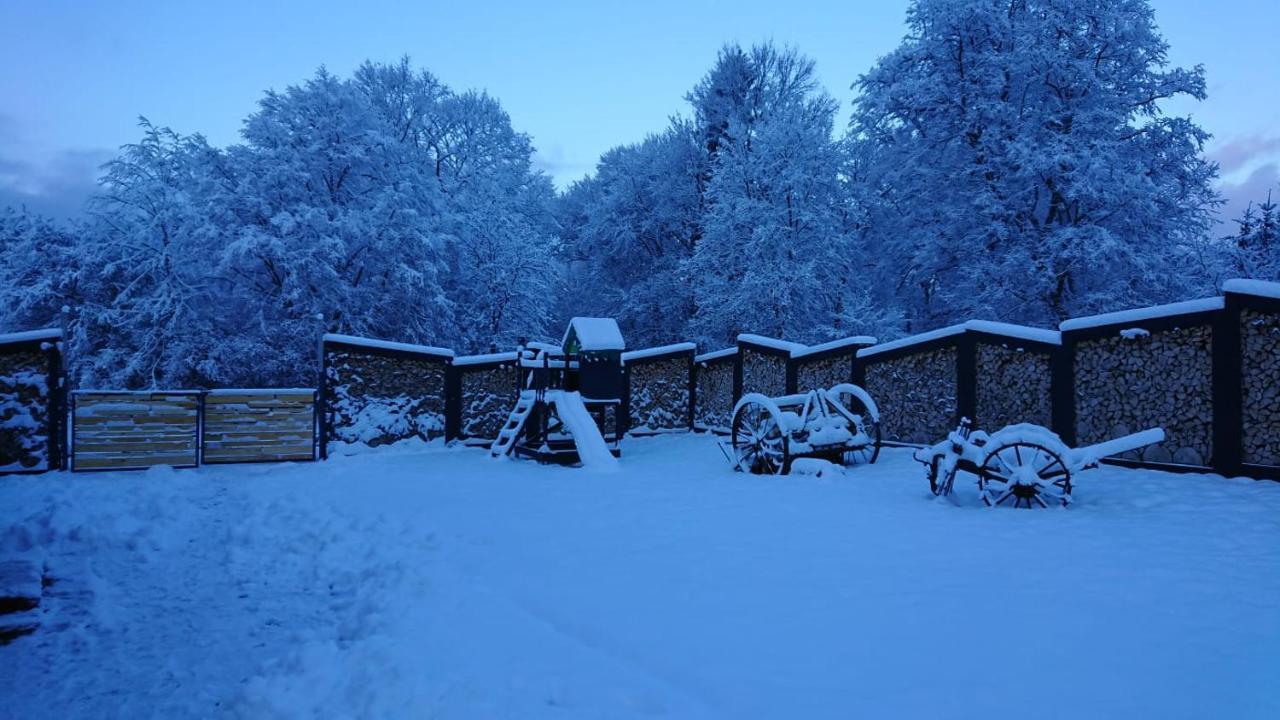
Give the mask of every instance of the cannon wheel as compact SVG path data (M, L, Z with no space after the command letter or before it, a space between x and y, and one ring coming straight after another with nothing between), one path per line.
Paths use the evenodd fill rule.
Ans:
M828 397L840 403L847 412L854 417L859 432L867 435L872 440L871 444L849 449L842 453L842 463L847 466L876 463L882 444L882 433L880 424L858 396L851 391L852 385L842 384L832 387L828 392Z
M1062 452L1034 442L1022 441L1000 442L998 435L989 442L995 448L988 453L980 469L978 484L983 501L989 506L1009 505L1028 508L1047 507L1051 504L1068 505L1071 499L1071 485L1070 470L1065 461Z
M737 466L741 470L755 474L781 475L788 471L790 463L788 436L783 430L782 420L767 405L757 402L746 402L739 407L733 418L731 440Z

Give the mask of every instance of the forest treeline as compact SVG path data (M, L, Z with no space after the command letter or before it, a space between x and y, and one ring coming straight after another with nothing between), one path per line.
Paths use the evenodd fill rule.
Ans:
M1219 238L1217 168L1203 153L1208 135L1189 118L1162 113L1163 102L1179 96L1206 99L1204 69L1171 67L1148 0L913 0L902 44L853 81L850 122L837 128L840 101L819 86L812 61L792 47L726 45L702 79L692 78L685 111L654 135L606 151L593 173L559 193L535 166L533 140L515 128L495 97L455 90L409 61L365 64L348 78L321 70L303 83L264 95L235 146L214 148L204 138L141 122L141 138L104 166L100 191L83 220L61 223L13 208L0 213L0 329L65 328L76 383L112 387L242 386L310 384L319 333L336 332L454 347L468 353L509 346L519 337L553 337L569 314L616 316L633 348L686 339L717 349L744 330L809 343L866 332L887 338L975 317L1046 326L1066 317L1212 294L1224 276L1278 277L1277 210L1268 198L1236 220L1235 235Z

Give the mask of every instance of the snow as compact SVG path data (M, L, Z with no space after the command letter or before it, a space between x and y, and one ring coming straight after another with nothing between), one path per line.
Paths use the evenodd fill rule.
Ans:
M791 351L791 357L798 358L823 352L854 346L873 345L877 342L877 338L870 336L854 336L806 347L800 350Z
M964 323L964 328L969 331L982 332L1041 343L1057 345L1061 345L1061 334L1057 331L999 322L979 320L972 320Z
M741 343L747 343L759 346L783 351L790 354L799 351L805 350L806 346L802 344L754 334L743 333L737 336L737 341Z
M467 356L459 356L454 358L452 364L455 366L461 366L507 362L514 362L518 357L518 353L514 351L508 352L483 354Z
M548 390L545 395L546 399L555 406L556 413L573 438L582 463L586 467L599 470L610 470L616 468L617 459L613 457L596 423L587 410L579 393L560 390Z
M1064 332L1139 321L1179 315L1219 310L1224 307L1223 297L1214 297L1155 306L1140 308L1066 320L1060 324L1060 330Z
M0 345L11 344L41 340L60 340L62 337L62 330L55 328L0 334Z
M1273 282L1251 279L1230 279L1223 283L1223 291L1233 293L1280 299L1280 282Z
M701 363L715 360L735 355L738 351L737 347L730 347L694 356L695 362Z
M1131 340L1150 336L1151 332L1143 328L1127 328L1119 331L1119 334L1122 338Z
M624 364L631 361L671 354L683 352L688 352L696 350L696 343L684 342L655 347L623 353L621 357Z
M375 349L380 349L441 356L453 358L454 353L453 349L372 339L330 333L323 336L324 342L333 342Z
M617 323L613 318L587 317L573 317L562 344L567 345L570 332L574 332L577 336L580 349L589 351L620 350L625 350L625 342Z
M858 357L866 357L939 339L963 333L965 329L964 324L958 324L941 328L931 331L902 338L859 350L857 354Z
M907 449L886 448L876 465L780 478L734 474L709 435L670 435L625 441L617 473L609 476L524 461L492 462L482 450L411 442L318 463L231 466L0 479L0 554L46 563L50 577L36 633L0 648L0 694L7 717L111 717L763 718L1280 717L1280 484L1109 467L1078 474L1073 507L1031 511L981 508L969 477L957 479L957 505L933 499Z

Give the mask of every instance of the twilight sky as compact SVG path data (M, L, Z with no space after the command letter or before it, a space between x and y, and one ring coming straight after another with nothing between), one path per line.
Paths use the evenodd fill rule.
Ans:
M821 80L847 111L853 80L902 39L906 0L804 2L800 0L738 0L726 3L658 0L620 4L575 0L559 2L356 2L232 0L201 4L150 0L5 0L0 13L0 205L25 203L30 209L63 216L76 213L93 186L96 169L119 145L136 140L138 114L184 133L201 132L217 146L236 142L241 122L266 89L299 83L322 65L343 76L365 59L392 61L405 54L455 89L483 88L501 100L517 128L534 137L540 164L562 188L591 170L602 151L662 129L670 115L687 111L683 96L712 65L717 49L728 40L747 44L764 39L795 45L816 60ZM1154 0L1158 20L1176 64L1207 66L1210 97L1205 103L1176 103L1168 111L1191 114L1215 137L1208 150L1221 163L1227 218L1280 182L1280 92L1272 72L1280 57L1273 38L1280 15L1271 0Z

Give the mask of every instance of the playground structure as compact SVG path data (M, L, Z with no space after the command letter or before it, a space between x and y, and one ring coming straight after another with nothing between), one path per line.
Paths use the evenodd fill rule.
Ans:
M529 343L518 348L518 398L490 451L494 457L510 455L556 464L611 465L620 454L620 440L625 419L620 417L626 388L621 356L625 343L616 322L607 318L573 318L560 346L543 343Z
M925 466L927 478L934 496L951 497L956 475L961 470L976 475L980 497L987 506L994 507L1008 504L1013 507L1046 508L1052 503L1066 507L1072 500L1072 475L1096 466L1105 458L1132 451L1163 441L1166 433L1160 428L1153 428L1081 448L1071 448L1050 430L1033 424L1023 423L1007 426L990 435L974 428L969 418L962 418L958 427L943 441L916 451L912 457Z
M724 449L737 470L758 474L788 475L795 459L814 458L845 466L874 463L880 452L881 438L878 407L868 393L857 385L842 383L826 389L821 388L805 393L773 397L757 393L745 394L734 408L729 447Z

